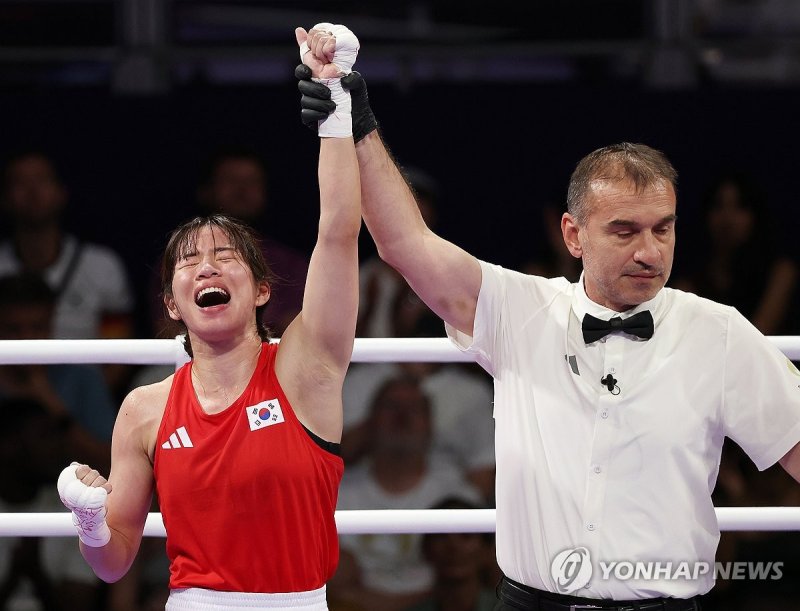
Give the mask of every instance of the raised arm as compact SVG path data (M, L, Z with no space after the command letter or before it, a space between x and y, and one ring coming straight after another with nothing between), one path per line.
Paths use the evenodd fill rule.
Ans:
M317 241L310 260L304 295L302 311L283 335L276 365L277 374L302 422L315 433L330 441L338 441L341 435L342 420L341 387L352 353L358 306L358 259L357 244L361 221L359 172L351 131L348 109L339 108L338 117L321 136L319 160L320 217ZM332 68L334 47L330 45L327 69L321 76L339 79L338 68ZM319 76L325 66L318 58L311 66ZM306 32L298 29L298 43L305 42ZM335 52L338 56L342 49L343 41L339 40ZM313 53L308 51L306 61L311 63Z
M358 303L358 263L357 240L361 222L358 166L352 139L322 138L320 144L318 176L320 191L320 216L317 240L310 261L301 314L293 331L298 337L286 338L301 345L306 357L324 361L325 365L340 371L343 376L352 354Z
M411 287L436 314L463 333L472 334L478 295L481 283L481 270L476 258L459 247L435 234L424 222L413 194L388 151L376 128L355 145L361 178L363 217L377 247L381 258L403 275Z
M462 249L433 233L425 224L419 212L414 196L381 138L369 103L365 84L360 74L354 72L341 80L352 96L353 129L361 179L363 216L381 257L403 275L414 290L436 314L461 331L471 335L481 280L481 272L478 260ZM303 122L312 127L331 112L334 104L327 99L330 95L323 86L305 79L299 73Z

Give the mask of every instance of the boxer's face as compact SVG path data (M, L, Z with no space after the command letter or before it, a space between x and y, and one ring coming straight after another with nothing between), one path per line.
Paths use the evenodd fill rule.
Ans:
M562 219L562 230L566 244L572 254L583 259L584 283L587 296L597 303L618 312L625 311L653 298L666 283L671 272L674 254L676 197L672 185L664 181L638 191L631 180L597 180L591 184L587 197L587 213L584 225L578 225L575 219L567 213Z
M198 334L206 341L235 340L255 329L256 308L266 303L269 297L269 285L265 282L256 282L250 269L233 246L228 236L218 227L203 226L177 258L173 275L171 295L167 297L166 304L170 317L176 320L182 320L192 334Z

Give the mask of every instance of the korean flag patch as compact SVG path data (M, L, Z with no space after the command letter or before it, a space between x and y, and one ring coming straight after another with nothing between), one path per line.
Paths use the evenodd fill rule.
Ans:
M278 399L271 399L245 408L251 432L260 429L284 422L284 418L280 404Z

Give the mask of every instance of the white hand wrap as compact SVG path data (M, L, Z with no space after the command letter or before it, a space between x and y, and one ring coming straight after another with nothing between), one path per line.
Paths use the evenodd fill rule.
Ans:
M340 82L341 77L350 74L357 57L360 46L358 39L346 26L327 23L318 23L313 29L329 31L335 36L336 40L333 62L339 70L339 76L335 78L313 78L314 81L325 84L331 91L331 98L336 104L336 110L329 115L327 119L320 121L318 127L318 133L320 137L335 137L342 138L352 136L351 102L350 93L343 88ZM301 62L309 49L307 42L303 42L300 48Z
M63 470L58 478L57 489L62 502L66 507L72 511L73 523L76 528L80 540L85 544L91 547L101 547L107 544L112 536L105 519L107 491L103 488L88 486L76 478L76 470L80 465L73 464Z

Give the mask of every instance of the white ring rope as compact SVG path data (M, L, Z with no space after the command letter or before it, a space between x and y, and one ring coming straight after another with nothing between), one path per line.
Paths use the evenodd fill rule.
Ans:
M143 365L173 364L177 367L188 360L180 336L174 339L152 340L0 340L0 365L81 363L86 364L122 363ZM495 509L476 510L352 510L335 512L339 534L459 532L495 532ZM459 351L447 338L356 338L352 362L470 362L472 357ZM720 529L724 531L771 531L800 530L800 507L716 507ZM76 536L69 512L59 513L0 513L0 536ZM791 360L800 360L800 336L771 336L769 340ZM143 532L145 536L166 536L160 513L150 513Z
M51 364L72 363L95 364L174 364L178 366L188 360L179 335L176 339L124 340L0 340L0 365L15 364ZM469 362L474 360L472 356L461 352L446 338L356 338L352 362ZM769 340L791 360L800 360L800 336L770 336Z
M180 335L174 339L124 340L99 339L87 340L0 340L0 365L21 364L60 364L64 363L97 364L173 364L179 366L188 360ZM474 360L471 356L461 352L446 338L356 338L352 362L469 362ZM800 335L796 339L797 354L800 355Z
M373 534L495 532L495 509L466 510L460 509L441 509L437 510L344 510L335 512L338 534ZM720 529L724 531L777 531L800 530L800 507L718 507L716 511ZM15 536L76 536L70 512L58 513L0 513L0 537ZM144 536L164 537L166 533L160 513L149 513L144 530Z

